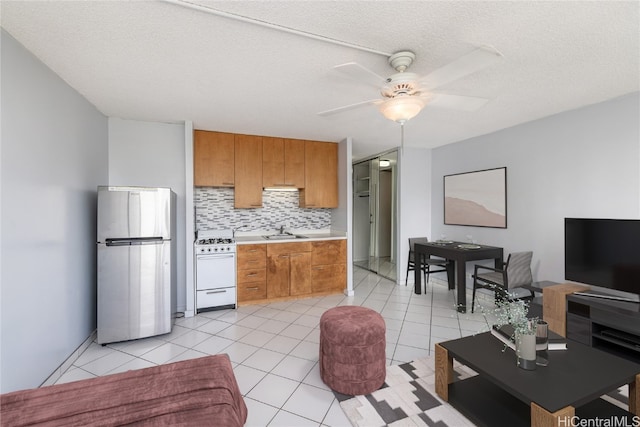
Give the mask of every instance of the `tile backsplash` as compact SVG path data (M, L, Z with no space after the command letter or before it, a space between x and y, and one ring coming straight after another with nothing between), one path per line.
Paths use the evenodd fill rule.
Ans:
M234 190L230 188L196 187L194 190L195 218L197 230L210 230L229 229L244 226L240 231L244 233L251 231L276 230L283 224L287 229L314 230L329 229L331 225L331 211L327 208L299 208L299 192L263 191L263 207L252 209L234 209Z

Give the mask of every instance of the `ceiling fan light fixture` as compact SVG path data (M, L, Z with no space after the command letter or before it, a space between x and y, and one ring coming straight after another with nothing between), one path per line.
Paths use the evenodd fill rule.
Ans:
M381 113L388 119L402 124L414 117L424 108L425 104L424 100L418 97L412 96L399 96L387 99L379 107Z

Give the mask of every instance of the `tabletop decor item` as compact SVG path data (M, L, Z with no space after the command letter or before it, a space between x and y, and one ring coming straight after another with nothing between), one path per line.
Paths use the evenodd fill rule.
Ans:
M548 325L546 321L542 320L538 320L536 324L536 364L539 366L547 366L549 359L548 353L549 347L549 334Z
M513 331L513 335L509 339L515 343L516 362L520 368L527 370L534 370L536 367L536 335L538 327L538 317L528 318L529 302L522 299L511 299L515 296L506 294L508 295L501 298L497 298L495 308L487 313L486 309L482 310L485 315L489 314L493 319L494 327L504 330L503 326L509 325ZM507 348L506 344L503 351Z

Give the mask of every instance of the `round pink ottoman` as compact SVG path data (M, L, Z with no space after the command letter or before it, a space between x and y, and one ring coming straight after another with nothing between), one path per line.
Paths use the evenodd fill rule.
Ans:
M333 390L346 395L361 395L368 394L380 388L384 382L386 373L386 352L385 323L381 315L372 309L356 306L340 306L327 310L320 318L320 352L319 356L320 374L323 381Z

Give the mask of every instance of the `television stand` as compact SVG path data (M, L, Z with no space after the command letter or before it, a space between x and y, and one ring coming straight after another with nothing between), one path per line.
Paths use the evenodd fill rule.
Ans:
M600 298L576 293L567 296L566 333L567 338L616 355L635 362L640 363L640 304L633 302Z
M634 303L640 303L640 300L634 300L630 298L614 295L609 294L595 291L580 291L573 294L578 295L590 297L597 298L612 300L622 301Z

